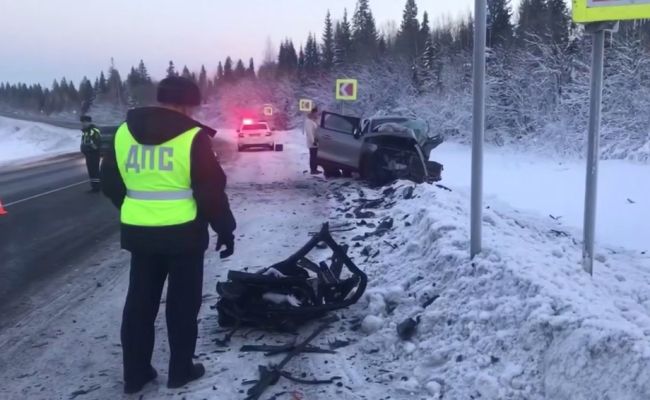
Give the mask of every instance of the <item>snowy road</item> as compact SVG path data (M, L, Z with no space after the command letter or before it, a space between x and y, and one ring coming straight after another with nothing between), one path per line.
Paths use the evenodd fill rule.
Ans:
M55 158L19 167L0 167L0 196L9 214L0 217L0 277L0 326L4 326L11 311L18 304L29 300L28 290L40 290L55 275L62 273L81 260L92 262L98 247L109 238L114 237L118 230L117 213L113 206L102 195L85 193L89 188L84 160L78 155Z
M531 173L529 156L506 157L487 179L504 182L503 196L491 197L484 218L485 251L474 260L468 259L469 200L464 186L464 149L454 154L440 149L440 158L446 165L444 183L453 190L401 181L383 190L372 190L348 179L328 181L306 174L307 156L299 132L282 133L285 152L234 153L234 144L221 152L234 157L225 167L229 176L229 196L239 223L235 257L222 262L213 251L208 252L197 357L208 369L206 377L182 390L172 392L164 387L168 352L162 309L158 323L154 365L162 376L134 399L244 399L247 387L243 382L257 378L257 367L270 361L260 354L239 353L240 345L286 343L293 338L256 331L239 331L227 348L214 343L225 336L218 331L216 312L208 307L216 303L215 284L231 269L254 269L280 260L294 252L323 221L349 225L350 231L335 234L336 239L351 246L351 256L369 276L368 290L358 304L338 314L343 318L313 343L326 348L331 342L346 343L335 354L300 356L288 365L287 370L306 379L340 377L338 384L318 386L298 385L282 379L262 399L293 400L297 399L392 400L420 399L635 400L650 398L650 257L636 249L619 249L601 243L593 279L581 271L579 229L547 216L548 199L524 211L512 206L517 194L535 186L529 179L514 180L518 170L524 177ZM43 304L0 332L0 398L59 399L130 399L121 394L120 315L127 284L128 256L114 244L98 256L97 264L80 264L76 270L52 283L54 288L33 298ZM408 317L421 321L410 340L399 339L395 327ZM349 211L376 198L366 219L357 218ZM539 159L532 162L539 172L549 171ZM572 189L574 182L562 180L556 186ZM389 230L376 233L378 224L388 224ZM219 134L234 139L232 130Z
M113 399L121 397L121 353L119 345L119 328L122 304L127 284L127 255L114 244L94 264L80 265L78 271L52 284L60 286L60 290L43 293L41 297L50 297L48 304L34 310L0 333L0 398L68 399L77 391L91 390L89 394L78 397L89 399ZM190 398L203 398L214 395L213 386L218 385L219 398L238 398L242 380L255 378L257 362L243 362L236 351L224 354L215 354L216 347L212 341L216 336L216 314L208 308L216 302L215 289L217 280L224 278L228 268L260 267L288 256L308 239L308 232L315 230L329 215L324 182L303 173L306 160L300 137L288 138L285 152L244 152L225 167L229 177L229 194L238 222L236 256L222 263L211 251L207 258L204 290L205 296L198 353L208 369L208 378L191 387L198 393ZM168 351L164 328L164 318L160 318L157 348L154 363L164 377ZM163 385L156 385L144 396L151 399L178 395L177 391L167 391ZM219 149L223 157L236 151L233 143L229 149ZM218 134L234 136L234 131L225 131Z

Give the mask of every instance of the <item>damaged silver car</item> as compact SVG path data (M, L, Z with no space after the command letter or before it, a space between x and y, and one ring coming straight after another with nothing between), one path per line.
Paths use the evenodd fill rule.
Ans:
M328 112L323 112L318 133L318 163L324 170L326 176L336 176L341 173L348 176L355 172L372 185L383 185L397 179L407 179L419 183L426 181L440 181L443 167L440 163L429 160L431 151L443 142L441 135L431 135L427 122L417 118L398 116L382 116L365 119Z

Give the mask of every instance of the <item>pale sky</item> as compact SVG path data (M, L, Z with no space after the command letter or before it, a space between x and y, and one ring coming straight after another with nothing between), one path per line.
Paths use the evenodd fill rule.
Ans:
M327 9L331 10L335 20L341 17L346 6L351 16L357 0L0 0L0 81L51 84L53 79L65 76L77 83L85 75L94 80L101 70L107 71L112 56L124 79L127 71L142 58L154 77L159 78L163 76L169 60L173 60L180 70L186 63L191 70L198 70L203 62L211 75L219 62L229 55L235 59L254 57L258 67L262 60L268 36L276 47L284 37L290 37L298 47L310 31L317 33L320 38ZM416 0L421 14L427 9L433 22L446 18L469 13L473 7L473 0ZM405 0L369 0L379 28L390 20L400 23Z

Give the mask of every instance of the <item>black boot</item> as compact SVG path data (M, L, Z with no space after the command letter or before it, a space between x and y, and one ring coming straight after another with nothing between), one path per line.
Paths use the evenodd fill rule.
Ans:
M193 364L188 375L179 377L170 377L168 381L167 387L171 389L179 388L184 386L189 383L202 377L205 373L205 367L200 363L196 363L198 364Z
M151 366L150 369L142 381L125 382L124 389L124 394L133 394L141 391L146 384L156 379L157 375L157 371Z

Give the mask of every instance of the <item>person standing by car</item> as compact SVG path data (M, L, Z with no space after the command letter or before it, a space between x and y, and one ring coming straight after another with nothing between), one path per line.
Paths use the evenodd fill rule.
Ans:
M151 363L154 348L155 322L165 281L168 280L166 315L170 354L167 387L178 388L205 375L203 364L193 362L198 332L198 316L202 301L204 255L209 243L208 223L218 235L216 249L223 259L233 254L236 223L231 211L225 189L227 179L213 152L211 138L217 132L191 118L193 110L201 104L200 90L192 80L180 77L168 77L159 83L156 96L161 106L139 108L129 111L125 122L117 130L114 140L114 153L106 154L102 168L103 191L120 210L122 248L131 252L131 264L129 286L123 313L121 332L124 368L124 393L137 393L158 375Z
M320 173L317 162L318 144L317 136L319 111L317 107L314 107L309 113L304 124L304 132L309 150L309 161L311 174L315 175Z
M81 151L85 158L91 188L88 192L95 193L99 193L101 189L99 171L100 173L100 158L101 136L101 132L92 122L92 117L84 115L79 118L82 125Z

